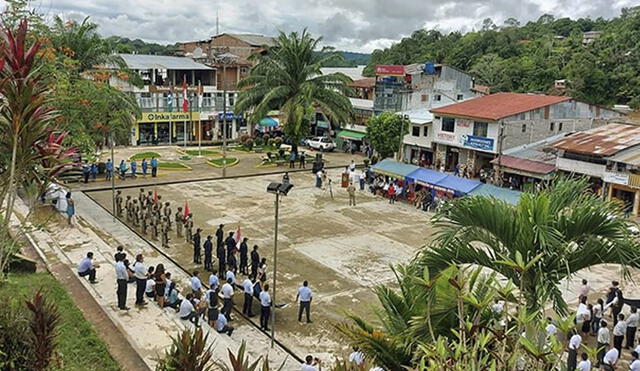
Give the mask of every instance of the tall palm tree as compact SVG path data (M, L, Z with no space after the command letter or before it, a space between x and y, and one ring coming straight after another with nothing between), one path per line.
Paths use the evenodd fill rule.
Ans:
M568 311L558 283L583 269L604 263L620 264L627 275L627 266L640 267L640 256L629 232L630 223L623 217L617 204L603 201L590 191L587 180L560 178L549 188L533 193L524 193L517 206L486 197L465 197L453 201L435 217L434 225L437 230L436 243L424 249L413 263L414 270L419 271L427 267L434 273L445 269L451 264L471 264L487 268L502 275L519 287L528 308L532 312L539 311L548 301L552 302L555 310L562 315Z
M351 103L343 93L349 91L347 84L352 79L341 73L322 74L320 68L327 63L340 58L337 54L316 53L321 38L313 39L305 29L302 33L293 32L288 35L281 32L274 46L268 48L265 54L255 56L258 64L252 70L249 76L239 82L238 87L242 89L235 107L237 113L251 111L251 121L260 121L270 110L280 110L285 117L284 132L292 140L293 150L297 152L297 143L308 134L310 126L310 114L314 108L322 110L330 119L343 123L349 121L353 114ZM327 48L320 50L326 52Z

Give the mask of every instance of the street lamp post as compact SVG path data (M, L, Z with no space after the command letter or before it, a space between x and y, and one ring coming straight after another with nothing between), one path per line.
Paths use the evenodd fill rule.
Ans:
M111 130L110 135L110 143L111 161L112 165L111 176L112 203L112 212L113 220L115 223L116 215L116 208L115 185L115 172L116 168L114 156L114 144L113 133Z
M276 290L277 258L278 229L279 217L279 210L280 196L286 196L293 187L293 184L287 182L285 183L270 183L267 188L267 192L275 194L275 205L274 227L275 227L274 234L273 268L273 295L272 300L273 312L271 315L271 348L274 348L275 338L275 319L276 297Z
M227 95L226 72L226 66L227 62L225 59L223 62L223 76L222 80L223 88L223 115L222 119L223 125L223 140L222 155L223 161L222 177L226 179L226 170L227 164L226 157L227 135L227 122L226 111L227 103L226 105Z

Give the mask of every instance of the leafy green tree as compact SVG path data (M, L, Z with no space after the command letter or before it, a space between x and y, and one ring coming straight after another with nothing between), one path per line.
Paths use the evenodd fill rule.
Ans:
M426 268L435 273L444 270L451 264L470 264L487 268L504 276L518 286L523 297L522 302L530 312L539 314L545 304L551 300L557 313L564 314L569 310L559 287L562 280L571 277L578 271L600 264L620 264L628 276L628 267L640 267L639 253L630 237L628 220L623 217L617 204L603 201L589 190L588 182L583 179L559 179L549 188L533 193L524 193L516 206L490 198L480 197L467 197L454 200L435 217L434 225L437 230L437 242L423 250L414 263L414 267L418 272Z
M292 141L294 153L297 150L297 144L308 135L310 114L314 108L321 110L332 120L342 123L348 122L353 116L353 110L350 102L344 93L349 92L348 83L352 80L344 74L338 73L323 75L319 68L331 61L340 58L336 53L324 56L315 52L322 38L315 39L305 30L301 33L294 32L287 34L281 33L276 40L276 45L269 48L265 54L256 56L258 65L252 69L250 75L239 82L238 86L241 91L235 106L235 112L251 112L250 120L256 122L265 117L270 110L280 110L284 117L284 128L287 135ZM328 51L325 47L320 51Z
M367 123L366 129L367 137L373 148L377 151L381 158L385 158L390 156L394 153L398 151L404 136L409 131L410 121L405 119L394 113L385 112L379 115L372 117Z

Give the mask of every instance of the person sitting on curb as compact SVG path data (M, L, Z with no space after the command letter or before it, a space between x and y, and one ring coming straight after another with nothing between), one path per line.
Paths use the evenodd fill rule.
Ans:
M89 276L89 282L93 284L97 283L96 276L96 269L100 267L98 264L93 264L92 260L93 258L93 252L88 252L86 256L79 264L77 269L78 271L78 275L81 277Z

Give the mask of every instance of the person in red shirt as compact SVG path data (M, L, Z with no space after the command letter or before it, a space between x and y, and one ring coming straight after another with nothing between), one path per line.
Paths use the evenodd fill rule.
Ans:
M392 204L395 202L396 196L395 186L393 183L389 185L388 191L389 203Z

